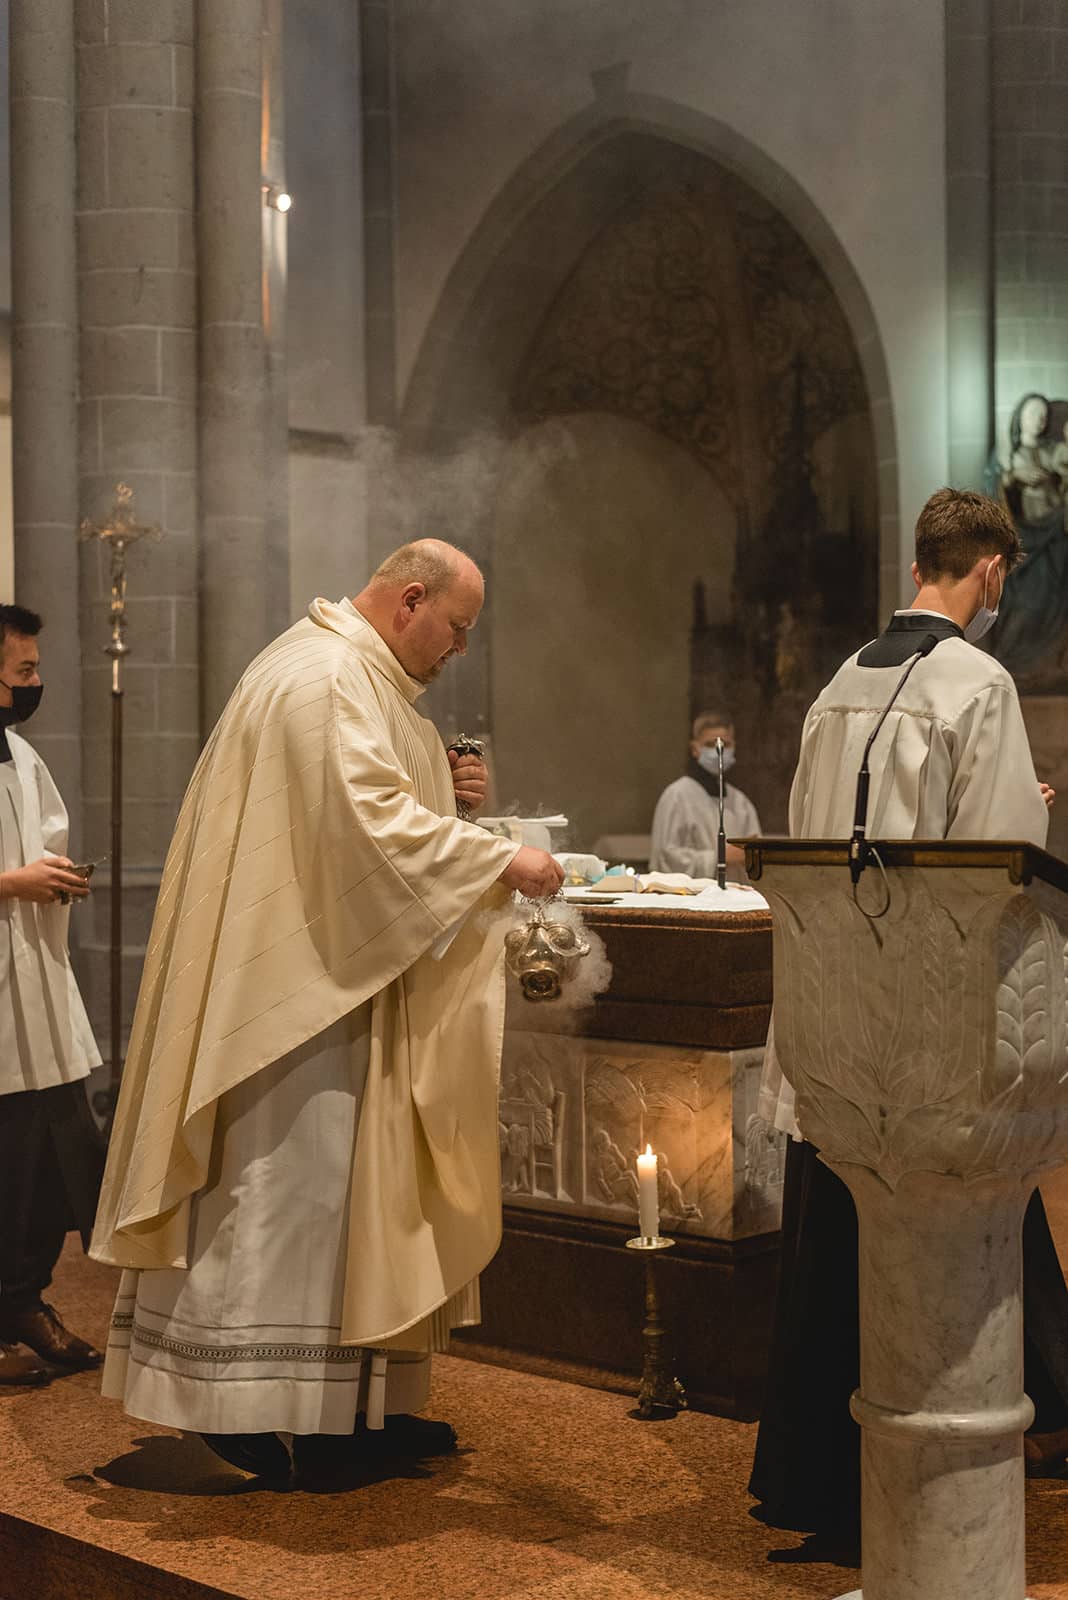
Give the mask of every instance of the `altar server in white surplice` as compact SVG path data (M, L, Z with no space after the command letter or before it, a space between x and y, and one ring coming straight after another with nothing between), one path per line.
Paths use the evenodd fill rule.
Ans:
M30 1347L48 1366L21 1353L0 1354L0 1383L45 1383L53 1371L75 1371L100 1364L100 1352L64 1327L56 1311L43 1300L68 1232L77 1228L88 1244L102 1167L102 1144L88 1106L85 1079L101 1060L67 954L70 905L88 896L87 882L67 856L68 820L64 803L42 757L14 728L34 715L43 692L39 669L40 616L20 605L0 605L0 1342Z
M807 713L790 801L790 833L796 837L847 839L852 834L856 781L866 742L919 642L932 633L939 642L915 667L873 745L867 831L870 839L1014 839L1044 846L1053 792L1036 777L1014 682L997 661L974 646L995 618L1004 577L1021 556L1017 532L1002 506L976 493L943 489L931 497L918 519L913 574L918 593L911 609L895 613L884 633L844 663ZM763 1502L762 1517L777 1526L853 1538L859 1513L859 1430L849 1415L849 1397L859 1380L855 1212L848 1190L800 1137L794 1118L794 1095L778 1068L773 1040L769 1041L761 1089L760 1112L789 1135L783 1214L783 1254L773 1350L750 1491ZM1036 1458L1068 1446L1068 1339L1068 1298L1037 1191L1025 1224L1025 1332L1028 1390L1035 1402L1039 1439L1028 1442Z
M424 539L393 553L354 601L321 601L249 666L212 734L190 783L166 865L137 1008L93 1245L97 1259L124 1266L104 1372L104 1389L136 1417L200 1433L228 1462L282 1480L294 1461L299 1474L372 1447L430 1455L456 1443L450 1427L411 1416L427 1403L430 1355L457 1325L478 1321L477 1277L496 1251L501 1226L496 1097L504 1001L502 919L484 914L507 905L510 893L552 894L562 878L552 857L495 837L456 815L482 803L487 773L478 757L447 755L435 728L415 710L415 700L465 643L483 602L483 579L469 558L442 542Z
M732 716L722 711L706 711L696 716L691 729L688 770L664 789L655 808L651 831L650 867L653 872L680 872L695 878L715 878L718 858L719 794L717 740L722 741L724 772L733 768L735 757L735 736ZM759 817L751 800L740 789L724 781L724 829L728 839L754 836L762 832ZM744 851L737 846L727 844L728 879L735 882L745 882Z

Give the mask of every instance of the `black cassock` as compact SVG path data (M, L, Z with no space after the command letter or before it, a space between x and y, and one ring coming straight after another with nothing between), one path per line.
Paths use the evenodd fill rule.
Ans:
M748 1491L763 1503L759 1516L773 1526L800 1531L852 1536L858 1527L860 1495L860 1430L849 1413L849 1400L859 1381L858 1239L856 1214L850 1190L820 1159L811 1143L789 1140L784 1186L782 1255L767 1386ZM1049 1433L1068 1427L1068 1291L1038 1190L1028 1204L1023 1230L1025 1390L1035 1405L1034 1433Z

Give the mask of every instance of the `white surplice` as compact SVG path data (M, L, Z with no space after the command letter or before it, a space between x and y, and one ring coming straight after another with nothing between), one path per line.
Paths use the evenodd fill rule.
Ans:
M993 658L959 637L945 638L916 667L882 727L871 752L867 835L869 839L939 839L1022 840L1044 847L1049 817L1040 792L1014 682L1006 670ZM904 666L859 667L856 654L846 661L810 708L803 727L799 759L790 795L790 836L844 840L852 834L857 775L867 740L903 673ZM783 1080L770 1036L758 1103L761 1116L781 1130L797 1135L793 1088Z
M40 904L6 896L0 904L0 1096L83 1080L101 1059L70 964L67 945L70 908L56 903ZM8 728L7 737L13 760L0 762L0 872L10 872L50 855L66 856L68 823L66 808L44 761L26 741Z
M671 783L660 796L653 817L649 868L655 872L683 872L694 878L714 878L716 873L719 802L693 777L686 775ZM762 832L757 811L747 796L734 786L724 783L724 825L727 838L745 838ZM732 881L744 881L744 868L730 865L727 876Z
M340 1342L353 1151L370 1050L370 1006L366 1005L229 1093L220 1102L210 1180L191 1205L189 1268L123 1272L106 1353L102 1391L139 1419L200 1432L351 1433L359 1410L370 1415L418 1411L428 1402L430 1352L394 1351L387 1355Z

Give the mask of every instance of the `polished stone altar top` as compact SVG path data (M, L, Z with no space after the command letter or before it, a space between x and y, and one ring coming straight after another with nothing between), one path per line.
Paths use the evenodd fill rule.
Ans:
M679 903L648 905L642 895L634 905L583 905L586 926L603 940L613 974L609 988L580 1016L556 1022L550 1006L540 1008L540 1015L522 1018L522 1026L536 1030L575 1032L597 1037L730 1050L764 1045L771 1011L771 917L764 901L751 897L762 909L738 911L701 911ZM509 1021L518 1026L521 1019L513 1007Z

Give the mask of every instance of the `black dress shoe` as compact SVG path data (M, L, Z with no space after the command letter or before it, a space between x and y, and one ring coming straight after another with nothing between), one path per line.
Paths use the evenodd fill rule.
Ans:
M291 1457L285 1445L276 1433L267 1432L252 1434L200 1434L203 1440L214 1453L229 1464L252 1475L274 1482L288 1482L292 1471Z
M315 1434L293 1436L293 1458L295 1478L298 1485L312 1488L353 1486L368 1476L395 1469L395 1464L405 1460L416 1461L453 1452L457 1447L457 1436L450 1425L405 1414L387 1415L383 1429L368 1429L361 1421L350 1435Z
M457 1450L458 1441L455 1431L448 1423L425 1419L411 1414L392 1414L385 1417L383 1430L372 1430L364 1426L358 1426L355 1437L364 1448L377 1449L388 1454L421 1458L446 1454Z
M68 1330L52 1307L41 1300L32 1305L14 1310L0 1306L0 1339L24 1344L53 1366L70 1371L91 1369L99 1366L103 1359L100 1351Z

